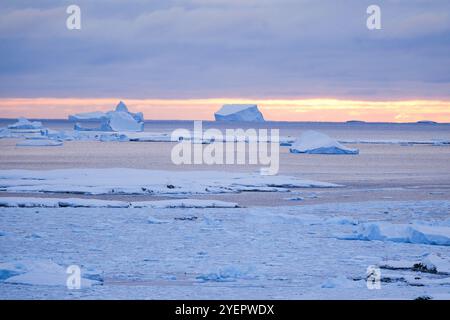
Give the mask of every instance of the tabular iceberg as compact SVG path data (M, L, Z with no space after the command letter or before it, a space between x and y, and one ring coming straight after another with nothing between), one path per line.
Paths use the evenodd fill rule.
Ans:
M257 122L261 122L265 121L262 114L258 109L257 105L251 104L224 104L221 109L214 114L216 121L236 121Z
M337 141L333 139L327 135L320 132L310 130L303 133L298 140L294 143L290 149L290 153L297 153L320 154L358 154L360 150L356 149L347 148Z
M124 102L120 101L115 110L104 113L102 112L95 112L81 113L69 116L69 121L100 121L101 123L99 128L92 129L90 128L85 128L78 123L75 124L74 129L81 131L127 131L136 132L143 131L144 125L144 120L142 112L136 113L130 113Z

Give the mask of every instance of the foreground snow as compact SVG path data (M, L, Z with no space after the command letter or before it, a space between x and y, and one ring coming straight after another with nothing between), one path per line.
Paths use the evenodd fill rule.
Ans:
M5 299L17 298L72 299L177 299L231 299L235 298L246 299L413 299L417 298L448 299L450 295L448 246L386 241L340 240L338 235L351 233L357 224L382 223L402 224L407 220L432 227L447 225L450 201L371 202L334 204L271 208L198 209L104 208L0 208L0 298ZM78 290L68 290L57 278L69 265L80 265L83 279L97 281ZM368 290L365 279L368 266L378 266L381 270L381 290ZM21 279L14 278L20 273L25 274Z
M0 191L15 192L41 192L85 194L200 194L233 193L245 191L258 191L263 192L286 191L292 188L304 188L315 187L319 188L338 187L338 185L330 183L307 180L289 176L263 176L257 173L236 173L216 171L168 171L115 168L113 169L65 169L45 171L17 170L0 170Z
M342 144L323 133L315 131L310 130L303 133L297 141L291 146L290 151L292 153L324 154L358 154L360 150L356 149L352 149L344 146Z

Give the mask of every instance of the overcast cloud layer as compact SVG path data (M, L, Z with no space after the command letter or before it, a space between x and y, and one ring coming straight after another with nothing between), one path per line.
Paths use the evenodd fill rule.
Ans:
M402 0L380 1L350 0L340 1L300 0L168 0L146 1L142 0L14 1L0 0L0 97L108 97L147 98L203 98L220 97L265 98L297 98L320 97L371 99L450 99L450 0ZM366 7L374 3L380 5L382 12L382 31L369 31L366 27ZM82 30L73 31L66 29L66 7L71 4L80 5L82 12Z

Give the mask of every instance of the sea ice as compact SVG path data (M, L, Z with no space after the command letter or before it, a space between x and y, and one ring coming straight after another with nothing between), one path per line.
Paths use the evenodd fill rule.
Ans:
M22 260L20 261L15 261L3 263L0 263L0 280L7 283L32 285L55 286L66 286L67 284L68 275L66 272L66 268L57 264L50 260ZM100 284L100 281L85 278L82 273L81 284L80 282L81 288L86 287L90 287L91 285Z
M16 143L16 146L21 147L33 147L52 146L62 146L63 142L59 140L54 140L48 139L44 137L45 138L39 139L34 138L30 139L27 139Z
M292 153L324 154L358 154L360 150L348 148L344 146L340 143L326 135L320 132L309 130L304 132L296 142L291 146L290 151Z
M252 271L252 267L243 268L236 266L229 266L216 271L218 272L213 272L199 275L195 278L204 282L233 282L241 279L244 280L251 280L257 277Z
M258 109L257 105L253 104L224 104L222 108L215 113L215 121L235 121L256 122L263 122L264 120L262 113Z
M403 243L424 244L435 245L450 246L450 227L446 226L421 224L417 223L411 224L393 224L385 222L378 222L374 223L368 223L362 224L357 232L353 235L342 238L349 240L364 240L369 241L374 240L399 242Z
M0 170L1 187L2 191L11 192L43 192L66 193L97 194L201 194L238 193L244 191L267 192L272 191L287 191L293 188L322 188L341 187L335 184L302 179L290 176L266 176L255 173L237 173L218 171L171 171L118 168L109 168L107 169L62 169L45 171L39 170L35 171L29 170Z
M41 198L19 197L0 197L0 207L12 207L31 208L35 207L54 208L76 207L95 208L156 208L160 209L165 208L238 208L238 203L213 200L187 199L156 200L152 201L131 202L121 201L91 199L71 198L57 199L59 198Z

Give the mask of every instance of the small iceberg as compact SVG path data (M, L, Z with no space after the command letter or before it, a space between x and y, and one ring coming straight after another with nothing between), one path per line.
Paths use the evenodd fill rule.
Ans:
M25 118L21 117L19 118L18 118L16 123L9 125L8 124L8 129L19 130L42 129L43 128L42 125L42 123L38 121L34 121L32 122Z
M421 120L416 122L418 124L438 124L437 122L429 120Z
M292 153L323 154L359 154L359 149L354 149L348 148L342 145L342 144L323 133L309 130L303 133L298 140L294 143L290 149L291 154Z
M221 109L217 111L214 115L216 121L235 121L240 122L238 121L251 122L265 122L264 118L262 114L258 109L258 106L254 104L224 104Z
M74 125L74 130L81 131L106 131L140 132L144 130L144 118L142 113L130 113L124 102L120 101L115 110L104 113L102 112L95 112L81 113L69 116L69 120L78 122ZM96 121L100 122L100 127L96 128L84 128L79 122L92 122Z

